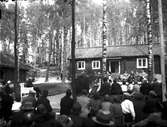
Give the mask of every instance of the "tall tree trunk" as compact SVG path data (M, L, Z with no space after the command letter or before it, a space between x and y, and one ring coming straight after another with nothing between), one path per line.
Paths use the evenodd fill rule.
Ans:
M61 29L61 37L60 50L60 57L59 55L60 63L60 71L61 73L60 74L62 80L63 65L63 53L64 39L64 31L62 27Z
M46 63L46 45L43 39L42 40L42 50L40 52L41 63L42 65L45 61Z
M11 31L9 36L11 37L9 39L8 49L7 49L9 53L10 51L10 45L12 41L12 39L11 35L12 37L11 33Z
M60 45L59 41L61 37L60 38L61 34L61 31L60 33L59 29L58 27L56 34L56 67L58 68L56 68L58 71L58 75L60 72L60 55L61 57L60 52L61 54L60 49Z
M66 61L67 57L66 59L67 55L66 51L67 45L68 39L67 41L68 30L67 26L64 26L64 37L63 35L64 40L63 53L63 62L62 75L62 82L64 83L65 82L66 74L66 68L67 68L66 64L67 62Z
M37 55L39 55L38 46L38 42L34 44L37 46L34 46L34 53L35 51L34 60L34 67L36 67L37 61ZM35 34L33 37L33 43L37 41L35 40L37 40ZM39 62L38 61L38 63L39 63Z
M54 66L56 62L55 58L56 60L56 41L55 34L52 36L54 36L53 39L53 47L52 52L53 50L53 55L52 59Z
M60 73L59 76L63 76L61 75L62 73L62 67L63 69L62 65L63 61L62 63L63 57L63 40L64 42L63 35L63 28L61 28L60 31L60 41L61 39L60 43L59 47L60 45L60 49L59 52L60 50L59 58L60 62L59 60Z
M53 31L51 29L51 32L49 34L49 56L48 60L49 58L47 65L47 69L46 73L45 82L47 82L49 78L49 74L50 64L52 51L52 43L53 35Z
M86 29L85 16L83 18L83 25L82 36L82 40L83 42L82 43L84 48L86 45Z
M23 47L23 54L22 59L23 63L26 63L26 60L28 52L28 44L27 37L26 33L23 33L24 35L23 34L24 38L23 42L24 40ZM24 32L25 32L25 31L24 30Z

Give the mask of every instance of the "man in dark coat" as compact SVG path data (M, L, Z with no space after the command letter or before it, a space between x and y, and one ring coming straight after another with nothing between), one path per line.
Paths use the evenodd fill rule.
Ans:
M60 114L63 115L63 114L69 116L71 114L71 110L73 106L73 102L74 102L72 98L71 97L72 92L70 91L72 90L68 89L66 91L66 95L61 99L60 106Z
M41 103L42 104L46 107L47 111L48 112L52 112L52 108L50 102L47 98L48 94L48 90L43 90L42 93L41 97L37 100L37 105L38 107Z
M115 78L113 81L113 83L111 87L111 95L119 95L123 94L121 87L117 82Z
M151 83L152 90L153 90L157 93L157 97L161 99L162 95L162 83L158 82L159 81L155 78L153 81L152 85Z
M2 97L1 100L2 98L1 102L2 106L1 104L2 108L1 106L2 114L2 115L6 121L9 121L10 117L12 114L12 106L14 102L13 98L10 94L10 93L9 89L4 89L4 92L1 97Z
M99 91L101 96L103 96L107 94L109 95L110 93L110 85L107 80L108 80L107 77L104 77L103 79L103 83L102 83L100 91Z
M41 104L37 107L37 111L35 115L34 114L33 122L34 120L33 125L33 127L63 127L59 121L58 123L57 119L56 121L52 114L48 113L48 109L42 104Z
M156 108L157 103L160 103L159 98L158 100L157 95L155 91L151 90L150 92L149 90L149 94L146 99L144 109L143 108L144 113L149 114L154 112L157 107Z
M80 115L82 107L81 106L77 101L73 106L71 115L70 116L73 122L73 123L72 127L95 127L95 125L93 121L91 120L93 119L85 118L81 117Z
M145 102L143 94L138 92L139 93L135 93L133 96L133 100L132 101L134 105L135 115L136 113L135 122L138 122L142 120L146 117L143 111L145 104Z
M144 95L148 95L150 90L152 90L151 85L146 81L148 80L143 80L143 81L140 88L140 92Z

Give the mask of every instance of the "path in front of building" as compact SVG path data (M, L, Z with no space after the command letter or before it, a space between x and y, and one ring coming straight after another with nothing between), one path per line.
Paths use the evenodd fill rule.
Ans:
M60 104L61 98L66 94L64 93L60 93L62 94L58 94L53 96L48 96L48 98L52 107L54 112L57 114L59 114L60 108ZM14 102L12 109L13 110L19 110L21 105L21 102Z
M51 96L48 96L48 98L53 109L55 113L59 112L60 108L60 102L61 98L65 95L65 89L69 88L69 86L67 85L69 82L70 81L66 81L66 82L65 86L64 86L60 84L61 82L62 81L55 78L49 78L49 81L48 82L44 82L43 79L39 79L35 82L33 83L34 85L39 84L39 87L43 87L44 89L48 89L51 94L52 92ZM12 107L13 108L11 109L16 111L20 109L21 103L22 102L17 102L15 101ZM55 87L54 85L55 83ZM56 85L57 83L57 87Z

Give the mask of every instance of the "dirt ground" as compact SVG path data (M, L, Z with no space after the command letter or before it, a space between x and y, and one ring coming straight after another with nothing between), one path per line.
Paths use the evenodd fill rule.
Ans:
M48 98L50 101L50 103L53 109L57 112L59 112L60 108L60 102L61 98L66 94L64 93L56 95L52 96L49 96Z

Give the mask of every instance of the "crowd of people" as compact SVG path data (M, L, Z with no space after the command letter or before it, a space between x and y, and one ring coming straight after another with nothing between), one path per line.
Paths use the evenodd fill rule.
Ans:
M45 124L41 124L49 120L53 120L54 121L55 116L52 110L52 108L49 101L47 97L48 95L48 90L43 90L41 91L38 87L34 87L34 90L30 90L28 96L23 97L21 102L21 106L19 111L12 111L12 106L14 102L14 87L12 82L11 84L11 81L6 82L2 81L0 84L1 85L0 90L0 127L28 127L32 126L32 122L34 127L43 127L41 126Z
M103 78L102 85L97 78L92 86L91 84L91 88L88 92L86 89L82 90L81 94L77 96L74 102L68 89L66 96L61 99L61 105L60 116L66 116L71 119L74 127L167 127L167 101L162 103L162 90L161 83L155 78L151 83L147 82L146 73L143 73L144 77L140 76L136 77L132 75L126 76L129 78L122 78L112 79L107 77ZM167 92L165 95L167 99Z
M67 88L65 96L61 98L60 105L60 114L56 115L52 108L48 99L48 90L43 90L41 91L38 87L34 88L34 91L30 91L28 96L22 99L22 104L19 112L12 112L12 105L14 101L13 96L8 83L2 85L0 92L0 126L3 127L68 127L167 127L167 102L162 102L161 82L160 84L155 78L152 83L148 83L147 79L139 77L137 78L133 75L128 75L125 73L122 77L118 78L111 79L110 77L104 77L101 83L99 79L95 80L91 86L90 90L83 89L79 95L74 99L72 96L72 90Z

